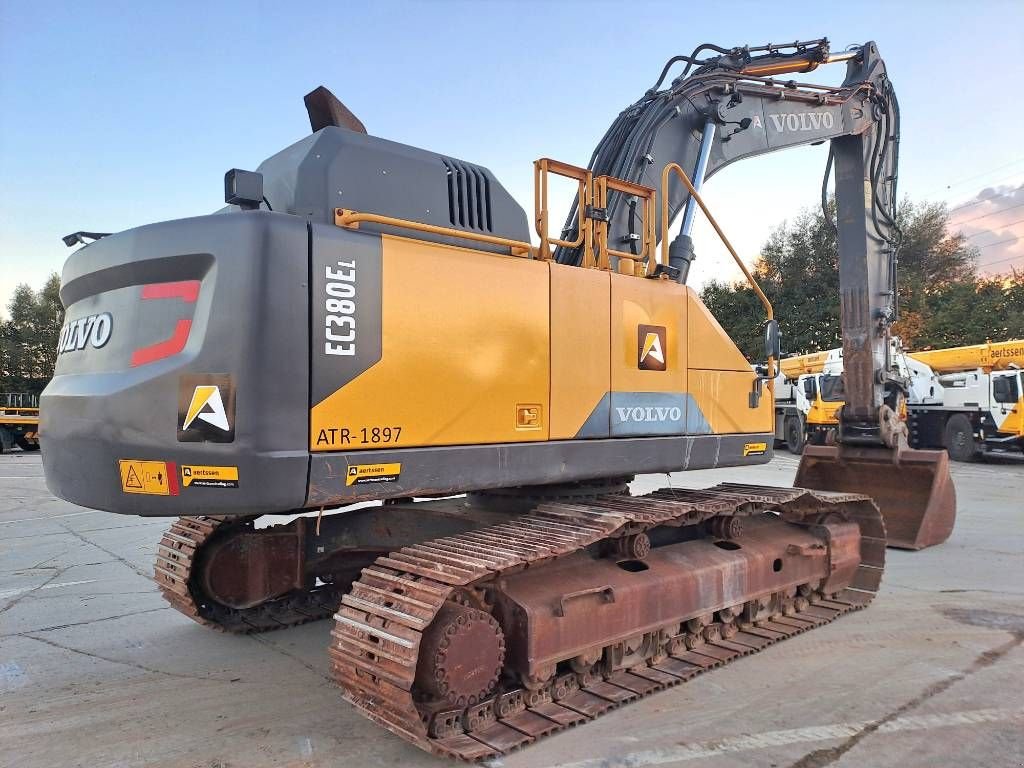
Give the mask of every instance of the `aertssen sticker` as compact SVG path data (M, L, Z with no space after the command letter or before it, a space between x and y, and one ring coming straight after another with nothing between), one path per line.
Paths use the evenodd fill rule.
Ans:
M181 465L182 487L239 488L238 467L232 466Z
M356 484L390 482L396 481L400 477L401 463L382 463L378 464L352 465L347 469L346 486L351 486Z

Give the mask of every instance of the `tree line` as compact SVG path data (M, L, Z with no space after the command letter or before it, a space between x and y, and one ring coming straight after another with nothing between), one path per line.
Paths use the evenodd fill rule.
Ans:
M48 278L41 289L36 291L26 284L18 285L8 304L8 319L0 321L0 393L20 393L39 394L52 376L56 360L58 340L64 317L64 311L59 297L60 277L54 272Z
M989 278L977 275L978 252L962 234L948 231L948 212L944 204L906 201L899 206L897 221L904 234L898 265L899 318L893 329L908 349L917 350L1024 338L1024 273ZM782 224L770 235L752 271L774 308L781 327L784 352L800 354L840 347L838 251L835 231L820 209L804 211L792 221ZM763 306L745 281L728 282L713 280L702 289L702 299L752 363L763 359ZM829 213L834 216L834 202Z

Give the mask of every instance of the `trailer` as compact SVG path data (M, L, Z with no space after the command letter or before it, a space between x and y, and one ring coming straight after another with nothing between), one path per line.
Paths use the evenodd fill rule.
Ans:
M35 451L39 449L38 433L39 429L39 418L38 395L23 393L0 393L0 454L17 446L24 451Z

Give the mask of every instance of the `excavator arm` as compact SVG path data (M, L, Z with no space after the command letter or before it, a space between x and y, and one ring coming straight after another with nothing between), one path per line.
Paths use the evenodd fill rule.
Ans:
M907 382L891 373L889 329L898 316L897 265L901 234L895 217L900 115L896 95L874 41L835 55L825 39L783 45L726 49L708 45L669 60L655 85L617 117L595 150L588 166L595 176L605 174L655 188L666 164L676 163L691 171L692 184L698 192L704 181L732 162L799 145L831 143L822 190L822 208L831 222L827 201L828 181L834 166L845 402L835 445L807 449L796 482L815 489L863 492L874 496L896 535L890 543L916 548L942 542L952 530L956 502L944 453L910 450L902 414ZM615 192L602 212L572 207L562 237L573 242L584 216L600 216L608 221L608 242L613 247L639 254L642 226L635 197ZM695 255L691 233L698 202L678 179L667 190L669 222L683 213L682 226L669 248L669 273L684 284ZM822 64L846 63L846 77L839 87L779 79L780 75L810 72ZM559 248L554 255L560 263L583 264L582 248ZM668 72L676 63L686 63L683 72L663 88ZM910 475L918 478L912 489L907 483Z

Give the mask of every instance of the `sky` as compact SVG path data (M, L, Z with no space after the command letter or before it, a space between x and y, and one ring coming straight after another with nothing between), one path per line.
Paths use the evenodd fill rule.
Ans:
M585 166L593 148L617 113L651 86L667 58L709 41L726 47L829 37L835 50L875 39L900 99L902 115L900 193L916 200L945 201L953 223L979 250L979 271L989 275L1024 267L1024 103L1013 87L1024 79L1024 2L921 2L845 3L548 2L262 3L19 2L0 0L0 314L18 282L38 287L70 254L59 238L76 230L111 231L214 211L223 205L223 172L232 167L249 168L310 132L301 97L319 84L327 85L367 126L369 133L490 167L528 212L533 208L532 160L545 156ZM818 204L826 146L798 148L738 163L717 174L704 189L707 202L745 261L752 262L773 228ZM691 284L740 275L706 223L699 219L694 234L698 257L691 272ZM845 67L836 64L804 77L812 82L839 83ZM568 200L553 195L555 222Z

